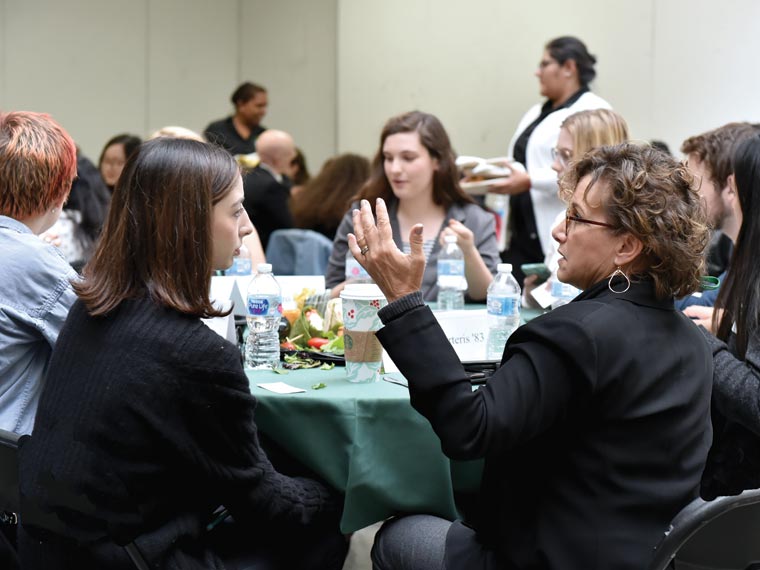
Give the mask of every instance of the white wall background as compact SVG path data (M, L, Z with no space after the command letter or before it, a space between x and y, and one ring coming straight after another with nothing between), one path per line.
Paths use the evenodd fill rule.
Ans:
M663 138L675 152L685 137L733 120L760 121L758 54L760 50L760 3L753 0L545 0L539 3L507 0L230 0L0 0L0 108L48 111L69 130L86 153L95 160L108 137L127 130L143 136L164 125L179 124L199 131L210 121L230 114L229 94L242 81L251 80L268 86L271 106L264 124L292 132L315 171L332 153L350 151L373 155L382 124L393 114L416 108L439 114L459 153L502 155L522 113L539 98L534 71L547 39L566 34L581 36L598 59L598 78L592 87L628 119L634 138Z

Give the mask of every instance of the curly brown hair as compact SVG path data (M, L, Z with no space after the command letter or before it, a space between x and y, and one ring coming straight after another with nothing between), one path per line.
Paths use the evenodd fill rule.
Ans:
M647 275L654 281L656 296L661 299L688 295L699 288L704 262L704 253L709 237L703 204L686 167L664 153L648 145L624 144L600 147L591 151L569 168L560 183L562 198L568 201L580 180L588 175L590 179L585 194L598 182L603 182L604 205L608 220L618 233L628 232L643 243L642 257L645 267L639 274Z

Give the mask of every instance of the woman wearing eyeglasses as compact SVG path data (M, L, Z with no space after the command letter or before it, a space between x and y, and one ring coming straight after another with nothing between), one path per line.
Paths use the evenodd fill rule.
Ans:
M625 144L597 149L571 165L562 182L562 196L568 207L566 218L552 230L560 250L559 278L584 290L573 302L535 319L515 331L507 343L500 368L476 392L431 311L423 303L419 289L424 269L420 224L410 230L411 255L405 255L394 245L384 202L376 203L377 224L367 201L353 214L355 235L348 237L351 249L390 301L379 313L385 325L376 335L408 381L412 406L429 420L447 456L459 460L485 459L478 506L462 521L451 522L429 515L413 515L389 520L378 534L373 551L375 569L563 569L567 568L632 570L644 568L671 518L696 495L711 440L709 408L712 385L712 357L699 329L674 307L673 296L698 289L708 234L700 199L686 168L653 148Z
M541 262L552 247L551 229L554 218L564 207L558 198L556 173L552 169L552 150L556 147L560 126L565 118L577 111L610 107L609 103L590 91L589 85L596 75L594 67L597 58L590 54L582 41L574 37L559 37L547 43L536 73L540 84L540 92L547 100L531 107L521 120L510 143L508 155L523 167L514 168L510 177L505 181L490 188L491 192L510 195L511 237L507 249L502 254L502 260L512 263L515 276L522 283L524 276L520 268L521 264Z

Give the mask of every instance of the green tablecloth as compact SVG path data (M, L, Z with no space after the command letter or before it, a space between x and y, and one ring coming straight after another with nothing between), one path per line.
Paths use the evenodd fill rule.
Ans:
M334 487L346 493L341 529L345 533L352 532L399 512L423 512L451 519L457 517L452 488L465 490L477 487L481 464L477 462L455 464L453 479L451 462L442 453L439 440L426 420L410 406L408 388L384 381L371 384L351 384L345 380L345 368L337 367L330 371L301 370L282 375L267 371L248 371L252 392L259 401L256 418L259 429ZM258 383L278 381L306 389L305 393L282 395L259 388ZM313 390L310 386L320 382L326 383L326 389Z
M256 416L259 428L292 455L322 477L333 487L345 493L344 514L340 525L343 532L352 532L399 512L422 512L453 519L458 515L452 490L471 491L478 487L483 462L450 462L441 451L440 442L427 421L410 406L408 388L384 381L371 384L353 384L345 381L345 368L337 367L330 371L301 370L282 375L267 371L247 371L253 395L260 401ZM282 395L259 388L258 383L279 381L305 389L305 393ZM523 321L528 321L544 312L537 309L523 309ZM314 390L310 387L321 382L327 384L325 389Z

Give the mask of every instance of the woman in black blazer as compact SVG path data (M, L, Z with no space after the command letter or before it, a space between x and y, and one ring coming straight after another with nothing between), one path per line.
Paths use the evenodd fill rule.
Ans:
M673 299L698 288L707 233L698 196L686 169L652 148L625 144L592 151L573 166L563 180L563 196L568 204L567 218L552 231L559 244L559 279L584 290L574 301L519 328L508 340L500 367L483 388L473 392L465 371L418 291L424 266L419 225L411 230L412 255L403 255L393 244L384 204L378 200L376 226L368 202L353 214L356 235L349 238L351 248L390 301L381 314L385 327L377 335L408 381L412 405L429 419L447 455L455 459L486 458L477 511L466 520L453 523L421 514L387 522L376 539L372 560L376 568L490 568L523 569L531 568L638 569L646 566L653 548L672 517L696 495L711 439L709 409L712 369L711 353L696 326L673 308Z

